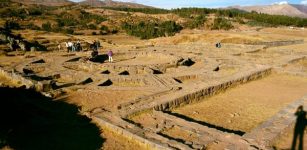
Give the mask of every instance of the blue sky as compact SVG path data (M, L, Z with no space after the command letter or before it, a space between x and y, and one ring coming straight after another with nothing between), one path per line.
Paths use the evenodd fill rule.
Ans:
M132 2L152 6L160 8L167 8L167 9L171 8L190 7L199 7L214 8L231 6L238 5L244 6L255 5L266 5L282 3L299 4L303 4L307 5L307 0L286 0L288 1L282 0L117 0L115 1ZM83 1L81 0L71 0L74 1Z

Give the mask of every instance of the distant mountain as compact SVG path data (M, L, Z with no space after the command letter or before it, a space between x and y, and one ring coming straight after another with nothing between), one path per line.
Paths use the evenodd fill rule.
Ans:
M62 6L76 4L87 5L95 7L120 7L137 8L152 8L149 6L144 5L140 4L127 2L120 2L109 0L85 0L78 3L75 3L70 0L11 0L12 2L16 2L21 3L26 5L33 4L51 6Z
M12 2L16 2L21 3L26 5L33 4L41 5L52 6L62 6L74 4L74 3L68 0L11 0Z
M294 17L298 17L307 18L307 6L305 5L284 4L283 4L273 4L273 5L255 6L248 6L244 7L240 6L233 6L229 8L235 8L240 10L249 11L247 12L255 11L259 13L262 13L276 15L284 15Z
M150 6L143 5L134 3L126 2L120 2L109 0L84 0L86 1L79 2L79 4L92 6L95 7L120 7L137 8L149 8Z

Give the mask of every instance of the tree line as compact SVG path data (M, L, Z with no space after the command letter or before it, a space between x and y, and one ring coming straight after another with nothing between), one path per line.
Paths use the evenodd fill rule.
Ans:
M127 33L128 34L134 36L139 37L142 39L149 39L158 37L169 36L173 36L173 35L181 30L182 30L182 26L173 21L166 21L161 23L147 22L141 21L141 22L134 24L133 24L126 22L122 24L122 29L124 29Z
M200 8L180 8L168 10L164 9L152 8L107 8L106 6L106 9L110 9L123 11L132 12L140 12L148 14L162 14L173 13L185 18L190 18L196 15L201 15L214 14L218 17L221 17L236 18L237 20L243 18L253 22L258 22L259 25L280 26L289 26L306 27L307 25L307 19L303 18L286 16L282 15L272 15L254 12L248 12L236 9L222 9Z

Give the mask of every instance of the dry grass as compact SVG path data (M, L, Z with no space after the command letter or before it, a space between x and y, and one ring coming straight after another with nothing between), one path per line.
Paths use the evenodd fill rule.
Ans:
M130 139L128 139L106 128L102 127L101 128L101 136L107 140L103 143L103 145L102 149L109 150L144 150L149 149L144 146L146 145L141 145L136 141L134 141Z
M284 75L272 75L261 80L253 81L247 84L236 87L225 92L207 99L201 102L176 109L174 112L202 121L229 129L238 130L247 132L249 131L275 114L281 109L290 103L304 96L307 91L307 78Z
M260 42L263 42L259 39L245 38L236 37L232 37L230 38L226 38L221 40L222 43L226 43L241 44L252 44Z
M0 86L5 86L14 87L18 87L22 85L21 81L13 79L14 78L11 78L9 74L1 70L0 71Z
M145 91L123 90L78 90L70 95L67 99L67 102L77 104L77 105L82 107L82 111L86 111L99 107L103 107L108 110L116 110L118 105L132 100L134 98L148 94L149 93Z

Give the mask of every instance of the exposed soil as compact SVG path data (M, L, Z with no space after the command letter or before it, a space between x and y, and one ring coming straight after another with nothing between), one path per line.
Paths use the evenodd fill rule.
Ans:
M95 90L91 89L93 90L79 90L73 93L67 98L67 102L76 104L80 106L82 106L82 111L88 111L98 107L102 107L107 110L114 110L112 111L119 109L116 107L123 103L128 102L140 96L144 96L150 93L145 91L123 90L107 90L103 89L99 90Z
M138 150L142 150L147 149L146 147L142 146L134 141L128 139L113 132L107 129L104 128L100 131L102 132L101 134L106 140L103 144L103 145L102 149L111 150L132 150L130 149Z
M254 128L278 112L282 108L288 104L304 96L307 91L307 78L284 75L271 75L271 76L236 87L225 92L204 100L202 102L189 105L174 110L174 112L202 121L219 126L229 129L247 132Z
M293 138L294 129L290 128L292 129L288 131L281 135L280 139L277 140L274 144L274 145L276 148L278 150L291 149ZM307 136L306 131L305 129L304 138L303 145L304 145L303 149L307 149ZM297 143L296 143L298 147L299 142L299 139L297 139Z

